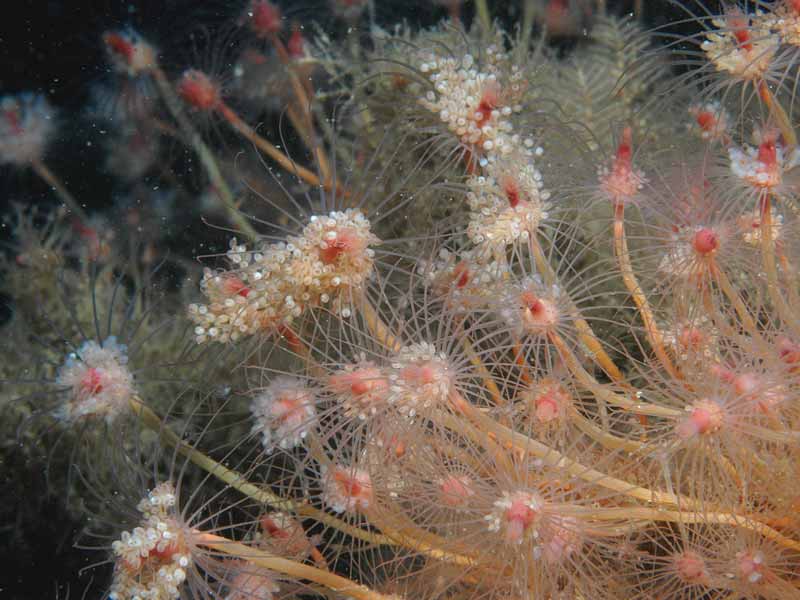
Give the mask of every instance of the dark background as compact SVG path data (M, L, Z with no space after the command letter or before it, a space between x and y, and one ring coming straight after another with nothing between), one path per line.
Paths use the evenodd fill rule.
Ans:
M103 149L94 123L82 116L91 85L101 80L108 69L98 39L102 30L132 25L158 46L165 68L174 72L189 55L186 40L190 32L203 28L211 32L230 33L232 24L245 2L241 0L144 0L136 2L101 0L20 0L2 2L4 11L0 13L0 95L28 90L45 93L59 110L60 134L48 152L47 163L58 172L74 195L92 211L101 211L110 206L116 182L96 166L103 163ZM6 491L0 498L7 505L0 508L0 596L12 600L101 597L108 577L108 568L93 569L81 576L77 572L99 558L72 547L82 523L66 512L58 494L47 495L41 462L29 462L24 453L0 456L0 483ZM8 214L11 202L52 205L56 202L48 188L32 173L0 167L0 218ZM445 14L429 1L394 2L378 2L377 16L384 24L406 19L429 26ZM285 14L301 22L321 19L332 28L337 27L323 2L286 2ZM683 16L665 0L645 0L647 22L654 26ZM490 3L497 15L514 15L515 4ZM629 10L632 0L608 1L616 12ZM469 3L465 8L465 16L473 12ZM9 235L4 226L0 238Z

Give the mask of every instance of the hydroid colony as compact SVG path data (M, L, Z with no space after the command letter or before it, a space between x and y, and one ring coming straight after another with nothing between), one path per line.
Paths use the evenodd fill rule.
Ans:
M450 18L429 29L378 26L362 3L333 3L333 13L352 29L338 37L310 23L293 23L267 0L252 0L231 19L236 60L218 73L199 63L167 68L155 42L130 29L102 34L113 71L107 113L115 138L107 166L134 187L169 161L159 144L182 147L192 166L183 180L176 164L159 172L175 189L174 203L230 227L226 251L202 258L202 272L186 249L171 254L150 227L139 237L90 217L48 166L47 141L59 123L45 98L22 94L2 99L0 158L47 179L65 209L48 215L19 209L5 281L17 311L3 331L13 346L2 363L5 420L31 451L65 447L68 460L50 459L50 477L88 517L80 544L101 558L111 600L189 598L531 598L788 599L800 597L800 395L800 343L795 110L800 4L793 0L712 7L690 2L677 6L692 32L645 31L635 17L607 14L603 2L525 2L515 23L478 2L475 19L460 20L459 2L447 2ZM169 211L169 202L149 195L127 218ZM232 160L230 148L241 141L262 166ZM549 38L577 34L578 42L556 52ZM271 109L282 116L277 130L257 125ZM180 286L162 273L182 273Z

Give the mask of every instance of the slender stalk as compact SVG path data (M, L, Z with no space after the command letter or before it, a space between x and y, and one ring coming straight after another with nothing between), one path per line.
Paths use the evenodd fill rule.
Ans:
M789 148L797 146L798 140L790 118L778 100L776 99L765 81L761 81L758 85L759 95L769 111L779 128L786 144Z
M233 556L257 566L294 578L311 581L344 596L360 600L397 600L393 597L382 594L356 582L331 572L306 564L290 560L256 548L213 534L195 531L192 536L192 542L216 550L229 556Z
M634 401L623 395L615 393L599 382L582 367L578 359L560 336L556 333L551 333L549 338L558 351L559 355L575 378L600 401L622 408L632 413L641 415L661 417L674 417L681 414L679 410L667 407L660 406L638 400Z
M159 435L162 441L171 446L196 465L234 489L257 502L268 505L274 509L310 517L329 527L334 528L350 536L375 545L394 545L393 539L357 528L307 504L295 502L272 493L267 490L248 481L244 475L228 468L181 440L179 436L164 424L160 418L139 399L133 397L129 402L132 411L144 425Z
M318 186L324 186L329 190L333 183L327 180L324 185L316 174L298 164L279 150L271 143L260 136L246 123L225 103L220 103L218 109L224 118L237 132L280 165L286 171L295 175L311 185Z
M313 91L307 82L307 90L297 76L292 67L292 61L283 43L277 35L272 35L270 40L274 47L279 58L288 72L291 85L303 119L295 117L292 111L288 111L295 127L304 139L310 150L315 154L323 181L332 181L332 174L329 161L322 147L315 141L313 117L310 108L310 96Z
M87 221L87 214L61 180L40 160L33 160L30 164L35 173L51 187L66 206L84 223Z
M199 133L185 115L179 102L165 73L159 67L152 70L154 79L161 95L170 112L184 133L189 144L194 150L203 166L215 191L218 195L221 203L232 223L240 229L242 233L252 239L257 239L259 236L248 219L239 211L235 204L233 195L221 172L213 153L205 143Z
M766 524L748 517L731 513L717 512L699 512L669 511L645 507L620 507L618 508L593 508L584 510L576 509L583 516L597 520L633 519L688 524L712 524L727 525L751 531L773 541L780 546L796 551L800 551L800 541L794 540L785 536ZM575 514L575 509L568 509L566 513Z
M771 198L768 192L762 195L761 210L761 238L762 262L767 278L767 287L768 293L782 321L796 332L800 332L800 324L797 315L793 313L783 297L780 287L775 257L775 247L772 229Z
M613 381L624 382L624 376L611 358L606 352L596 335L586 320L581 317L577 308L570 301L570 312L579 338L589 351L592 358L606 373ZM557 284L557 278L549 262L546 258L538 241L532 237L529 245L534 257L534 261L548 285Z
M637 308L645 328L648 339L653 350L664 368L675 378L681 378L664 347L663 335L657 324L648 300L636 277L631 264L624 226L624 202L616 202L615 207L614 230L614 249L623 280Z
M734 307L743 327L750 333L754 335L758 334L758 329L747 307L723 270L716 266L714 273L714 277L718 285L728 299Z
M491 30L492 22L487 0L475 0L476 16L483 30L484 34L488 34Z

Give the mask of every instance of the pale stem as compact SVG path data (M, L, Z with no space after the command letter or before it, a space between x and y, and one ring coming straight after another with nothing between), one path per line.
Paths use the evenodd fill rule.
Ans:
M577 308L570 300L570 312L580 340L586 347L591 357L610 378L617 382L624 382L624 376L611 358L606 352L601 343L588 323L580 314ZM532 235L529 245L534 256L534 261L548 285L557 284L557 278L549 262L546 258L538 241Z
M242 233L252 239L257 239L258 235L250 222L236 207L233 195L221 172L213 153L204 142L202 137L185 115L168 79L164 72L158 67L153 69L153 77L164 101L173 117L183 131L190 145L194 150L206 171L214 191L232 223L240 229Z
M595 508L576 508L566 509L566 514L579 514L595 520L605 520L632 519L689 524L712 524L727 525L751 531L778 544L783 547L796 551L800 551L800 542L787 537L765 524L747 517L732 513L716 512L669 511L661 509L642 507Z
M487 0L475 0L476 16L482 28L485 35L487 35L491 30L492 25L491 16L489 9Z
M760 334L758 328L747 307L723 270L715 265L714 275L718 285L733 306L742 324L743 328L754 335Z
M624 223L624 202L616 202L615 207L614 230L614 245L615 253L622 278L637 308L651 346L662 365L674 378L681 378L664 347L663 340L663 335L657 324L648 300L637 279L633 270L627 244Z
M558 351L560 356L570 371L580 384L594 395L598 400L624 409L634 414L661 417L674 417L681 414L679 410L650 403L639 400L633 401L624 395L613 392L604 385L600 383L589 373L583 367L578 359L570 349L561 336L553 332L549 334L549 338Z
M87 223L87 216L84 210L62 182L42 161L35 159L30 164L35 173L51 187L66 206L70 210L83 222Z
M403 546L432 558L463 565L472 564L471 558L435 548L431 545L401 534L396 538L392 535L369 532L354 526L308 504L295 502L276 495L261 487L249 482L243 475L226 467L184 442L170 429L161 420L154 412L137 398L133 398L128 402L132 410L140 419L142 423L160 436L161 440L173 447L193 463L232 488L261 504L266 504L277 510L293 513L314 519L316 522L373 545Z
M350 536L375 545L395 545L393 541L387 537L372 533L353 526L307 504L295 502L276 495L261 487L249 482L243 475L224 466L181 440L179 436L166 426L158 416L139 399L133 398L129 402L131 409L140 419L143 424L159 435L162 441L171 446L193 463L237 491L259 503L268 505L276 510L291 512L312 518L327 526L337 529Z
M322 178L327 182L332 181L329 162L323 148L314 140L314 125L313 118L310 108L310 96L313 92L308 82L306 90L291 65L291 60L283 43L277 35L272 35L270 39L277 52L279 58L287 70L296 100L302 115L302 120L294 116L294 112L290 110L289 114L294 126L301 135L309 148L316 156Z
M783 322L797 333L800 332L800 324L798 318L787 304L781 293L775 258L775 246L772 234L771 196L765 192L762 197L761 212L761 239L762 261L767 278L767 288L770 297Z
M225 103L220 103L218 110L226 120L237 132L280 165L286 171L293 174L313 186L324 186L318 176L308 169L301 166L287 156L267 140L260 136L246 123ZM332 184L328 181L324 185L328 190Z
M361 584L336 574L313 566L284 558L223 537L195 530L192 534L192 542L237 558L259 567L294 578L311 581L344 596L360 600L396 600L396 598L375 591Z

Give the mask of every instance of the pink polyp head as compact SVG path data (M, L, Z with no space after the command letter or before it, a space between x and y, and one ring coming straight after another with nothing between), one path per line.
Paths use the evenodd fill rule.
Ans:
M718 403L710 400L700 400L694 404L692 409L688 417L683 422L678 425L677 432L679 436L685 439L699 435L714 433L722 426L724 418L722 409Z
M281 18L281 13L279 7L272 3L265 0L254 0L251 4L248 14L252 30L260 37L266 37L279 33L282 25Z
M103 389L105 384L104 382L105 378L102 372L96 368L88 368L79 383L79 393L84 396L91 396L100 393Z
M330 377L329 382L331 387L335 392L343 394L351 394L356 397L362 398L383 396L389 390L389 383L379 367L367 366L350 371L346 371L335 374Z
M341 257L349 255L352 256L358 256L363 252L367 245L366 240L355 231L349 228L332 229L328 234L330 237L324 241L325 247L320 249L319 253L320 259L325 265L332 265L337 263Z
M440 481L439 488L440 493L439 498L442 503L449 507L459 507L465 505L475 493L472 488L470 479L466 476L459 476L451 475Z
M517 494L511 498L510 503L504 514L504 518L506 522L505 535L506 541L516 543L520 541L526 532L535 521L539 513L531 506L532 500L528 494Z
M708 255L719 249L719 237L713 229L704 227L696 231L692 244L695 251L701 255Z
M525 328L533 332L539 332L554 327L558 322L558 309L552 300L539 297L534 293L530 291L525 291L520 296L520 300L522 304L522 317Z
M687 583L702 583L706 581L708 577L705 562L701 556L695 552L691 551L687 551L674 557L674 566L676 574L681 580Z
M200 71L191 69L185 72L180 81L178 87L178 91L181 97L191 106L196 109L203 111L208 111L216 109L219 105L221 100L218 86L214 84L208 76Z

